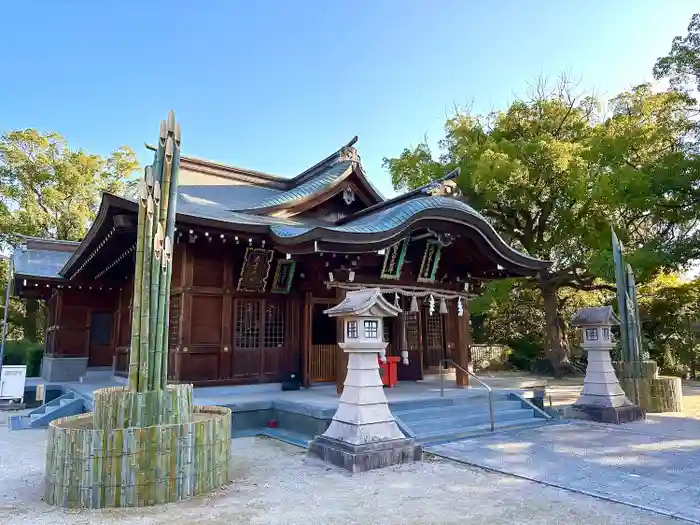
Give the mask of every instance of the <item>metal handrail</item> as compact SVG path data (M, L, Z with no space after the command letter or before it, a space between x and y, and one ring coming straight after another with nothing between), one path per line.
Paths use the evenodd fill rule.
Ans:
M490 422L490 430L493 432L495 428L495 421L492 397L492 389L485 382L480 379L473 373L460 366L453 359L443 359L439 362L440 380L440 397L444 398L444 372L443 364L451 364L466 374L474 379L488 391L488 395Z

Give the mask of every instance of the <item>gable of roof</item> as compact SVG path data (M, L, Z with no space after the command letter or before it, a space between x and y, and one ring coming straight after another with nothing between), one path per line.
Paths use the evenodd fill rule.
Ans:
M181 157L181 183L179 192L185 200L202 203L202 199L210 204L221 206L233 211L243 211L255 214L266 214L301 206L300 210L291 211L284 214L290 215L307 210L303 205L313 199L318 205L338 193L334 189L354 174L354 184L367 205L373 205L383 201L383 197L368 180L361 165L361 160L354 146L358 139L354 137L351 141L330 155L291 179L186 156ZM155 146L146 145L150 150Z

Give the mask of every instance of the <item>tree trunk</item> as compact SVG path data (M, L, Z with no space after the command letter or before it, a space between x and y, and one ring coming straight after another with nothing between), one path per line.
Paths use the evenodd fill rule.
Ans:
M26 340L34 343L38 341L38 331L37 329L38 323L39 305L37 299L26 299L25 314L23 324L23 335Z
M568 369L570 364L569 357L569 349L566 332L561 328L565 325L559 314L557 294L556 286L544 280L540 282L540 289L543 297L545 316L545 329L546 353L553 367L555 377L560 377L564 375Z

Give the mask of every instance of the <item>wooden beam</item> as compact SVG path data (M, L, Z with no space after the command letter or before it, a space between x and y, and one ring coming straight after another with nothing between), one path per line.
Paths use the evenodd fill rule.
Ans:
M306 291L304 297L302 323L302 380L304 388L309 388L310 384L311 362L310 363L311 349L312 321L312 316L313 300L311 291Z

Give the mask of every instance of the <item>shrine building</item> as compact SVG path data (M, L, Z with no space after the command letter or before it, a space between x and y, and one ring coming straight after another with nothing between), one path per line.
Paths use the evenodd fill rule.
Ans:
M485 280L519 276L533 276L550 265L512 249L482 216L459 196L454 172L423 187L385 200L367 179L354 140L291 179L185 156L181 157L170 309L168 381L192 383L197 386L278 382L288 373L300 374L304 386L324 382L342 382L346 365L338 345L345 337L336 322L322 312L340 301L348 290L379 286L386 300L401 308L402 314L382 325L389 356L399 356L398 381L418 380L438 369L443 359L450 358L466 369L469 365L471 339L467 298ZM49 382L75 381L93 367L111 367L115 375L127 376L137 217L137 202L104 193L96 219L81 243L28 238L13 254L14 294L45 300L48 307L42 375ZM458 369L457 382L466 385L469 378Z

